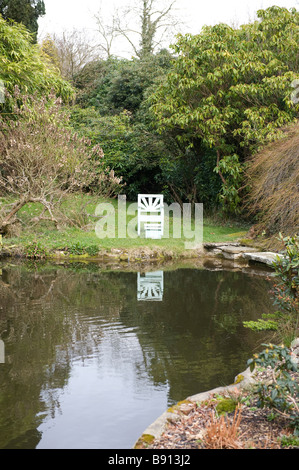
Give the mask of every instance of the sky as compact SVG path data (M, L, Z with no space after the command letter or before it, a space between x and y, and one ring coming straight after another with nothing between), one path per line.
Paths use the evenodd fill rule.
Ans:
M200 32L203 25L213 25L220 22L238 25L254 20L256 11L260 9L264 9L274 5L282 7L290 8L294 7L299 9L299 0L176 0L174 9L172 10L174 15L182 20L182 24L181 29L177 32L196 34ZM111 0L107 1L95 0L44 0L46 8L46 15L39 19L39 34L40 38L44 37L47 33L61 33L61 31L70 31L74 29L85 32L90 37L97 37L96 32L96 23L94 15L98 13L101 7L105 19L109 22L109 18L112 10L132 3L135 0ZM123 42L118 41L115 45L115 53L124 56L130 54L131 50L128 44ZM157 0L157 3L167 4L171 0Z

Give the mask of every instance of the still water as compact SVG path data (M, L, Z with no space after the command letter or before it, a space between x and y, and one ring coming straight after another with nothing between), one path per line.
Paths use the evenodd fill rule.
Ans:
M0 448L19 449L130 449L146 428L171 405L191 395L233 382L235 376L246 368L246 362L263 339L242 326L242 321L256 319L272 309L268 278L241 272L189 268L167 269L144 273L111 271L96 265L51 266L35 267L5 265L0 272L0 338L5 348L5 356L0 365Z

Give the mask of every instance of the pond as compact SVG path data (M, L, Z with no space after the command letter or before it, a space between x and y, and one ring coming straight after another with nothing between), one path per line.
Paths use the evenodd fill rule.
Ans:
M269 294L270 282L265 275L252 275L248 272L187 267L157 268L145 273L141 271L111 270L97 264L52 265L36 266L5 264L0 271L0 338L4 348L4 357L0 365L0 449L130 449L146 428L171 405L194 394L232 383L236 375L246 369L246 362L263 340L261 336L244 327L242 321L258 319L262 314L274 310Z

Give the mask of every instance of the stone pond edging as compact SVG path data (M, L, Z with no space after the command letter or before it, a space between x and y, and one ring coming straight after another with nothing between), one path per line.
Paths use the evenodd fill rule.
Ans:
M53 259L88 260L100 261L106 264L114 264L120 263L123 265L133 263L146 263L157 262L162 263L173 260L200 259L210 258L239 263L244 267L249 267L253 265L262 265L273 268L272 262L276 260L278 253L274 252L263 252L257 248L242 245L238 242L228 242L226 243L205 243L193 250L188 250L178 253L165 249L160 249L156 247L152 249L145 247L130 250L113 248L109 251L99 252L98 255L91 257L87 255L68 255L62 252L58 252L53 255Z
M214 389L191 396L171 407L167 410L150 425L145 430L133 446L134 449L138 449L144 444L152 442L155 439L161 436L166 428L168 422L175 422L179 413L184 413L189 404L202 402L206 400L213 394L221 394L238 389L244 388L255 382L253 373L251 373L249 368L242 373L237 375L233 384L226 386L214 388Z
M275 252L264 252L257 247L243 245L239 242L220 242L216 243L205 243L192 250L186 250L179 253L168 249L157 247L150 248L146 247L142 247L133 249L121 249L113 248L109 250L100 251L96 254L91 256L86 253L82 254L71 254L66 251L57 251L42 258L51 261L92 261L101 262L105 264L120 264L124 265L129 264L158 262L162 263L166 261L188 259L215 259L232 262L247 267L254 265L263 265L272 268L272 264L279 253ZM4 246L0 240L0 258L26 258L26 256L18 246Z
M169 422L175 422L178 418L179 414L188 414L188 407L193 404L203 402L215 394L223 395L231 391L244 390L252 385L257 383L258 379L255 378L256 372L255 370L251 371L249 367L244 371L236 376L233 384L226 386L218 387L205 392L203 392L191 396L171 407L166 411L151 424L149 425L135 443L132 449L137 449L142 448L144 444L148 444L162 435L166 427ZM299 338L296 338L291 345L292 354L294 363L299 363Z
M270 251L264 252L255 247L242 245L237 242L235 243L206 243L203 245L206 252L210 254L215 256L219 256L229 260L235 260L251 263L260 263L265 264L271 267L273 262L275 261L279 253Z

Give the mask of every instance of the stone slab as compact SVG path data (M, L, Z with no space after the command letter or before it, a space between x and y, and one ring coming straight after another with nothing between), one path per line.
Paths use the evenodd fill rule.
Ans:
M277 253L269 252L259 252L257 253L243 253L243 257L248 260L250 261L267 264L268 265L272 265L273 261L276 261L277 257Z
M204 248L208 249L212 249L219 248L227 246L240 246L240 243L238 242L208 242L203 244Z
M221 248L223 252L235 254L243 253L248 252L253 252L258 253L258 251L257 249L253 247L241 246L224 246Z
M227 246L229 247L222 247L221 251L224 258L229 259L236 259L243 258L243 254L246 253L252 253L250 252L258 253L256 249L252 247L241 246L237 247Z

